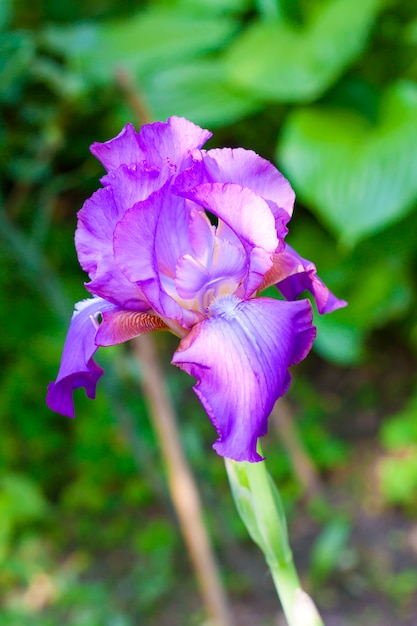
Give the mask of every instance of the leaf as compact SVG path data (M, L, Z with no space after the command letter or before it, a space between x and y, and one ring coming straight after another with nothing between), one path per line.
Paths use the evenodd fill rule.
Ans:
M224 71L224 67L219 60L202 60L184 64L180 64L170 69L155 73L148 80L143 82L142 86L145 97L156 119L165 119L172 114L183 116L192 120L196 123L211 128L228 125L254 112L260 105L255 99L231 88L227 83Z
M304 25L298 27L280 19L269 22L259 21L252 24L237 38L230 48L227 57L231 84L237 85L262 98L290 102L303 102L315 99L349 66L365 47L371 26L380 8L381 0L331 0L325 3L319 3L310 17Z
M160 5L168 6L171 8L175 8L176 11L183 10L189 12L191 8L193 12L203 13L215 15L233 13L241 13L248 9L249 0L169 0L160 0Z
M0 508L2 515L10 518L13 523L25 523L42 517L45 513L47 509L46 502L37 484L29 478L23 475L7 473L2 478L0 482Z
M364 333L362 329L347 324L334 319L330 316L322 317L316 316L314 322L317 328L317 337L314 346L315 351L324 358L340 365L354 365L360 360L362 344L364 340Z
M80 24L74 27L52 27L45 31L44 40L52 48L66 55L75 68L100 82L113 81L116 70L123 68L135 76L169 67L180 60L187 60L205 52L213 50L224 44L236 29L236 20L227 17L194 15L156 7L133 15L128 19L104 22L98 25L88 24Z
M312 550L310 575L313 580L315 585L322 585L328 578L340 565L346 556L346 550L351 528L350 524L346 519L335 518L325 527L315 542Z
M31 34L23 31L8 32L0 33L0 101L11 102L19 96L21 86L26 73L34 56L35 48Z
M323 222L346 244L351 245L401 219L412 209L417 200L417 84L403 81L395 85L388 90L380 106L379 119L375 125L351 112L320 106L297 110L287 118L277 152L281 164L300 197Z
M11 0L3 0L0 3L0 30L7 28L11 20L12 16L12 7Z

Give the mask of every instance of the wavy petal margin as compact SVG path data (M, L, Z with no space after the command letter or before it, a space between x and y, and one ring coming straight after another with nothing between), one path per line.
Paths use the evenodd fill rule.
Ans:
M97 349L95 338L98 326L97 317L105 312L118 309L114 305L100 298L89 299L76 303L65 343L57 379L49 385L46 401L50 409L63 415L73 418L74 412L73 391L80 387L84 387L89 398L94 399L96 392L96 385L104 370L92 359Z
M330 313L340 308L347 306L347 302L338 298L330 291L322 280L318 277L316 267L314 263L303 258L293 249L290 246L286 245L284 253L274 255L274 260L273 269L276 273L277 279L273 282L285 298L289 300L293 300L305 291L310 291L315 299L318 311L321 314Z
M308 300L287 302L264 298L242 301L233 296L225 296L215 301L211 308L212 316L196 325L182 340L171 362L198 379L194 389L218 432L219 438L213 447L219 455L239 461L257 462L263 459L256 450L257 439L267 433L267 420L276 400L286 392L291 380L288 368L305 358L311 348L316 332L312 322L312 307Z
M264 200L249 189L233 183L206 183L181 193L181 195L187 197L215 215L231 229L244 247L248 255L249 262L248 273L245 281L243 297L250 297L263 280L264 275L272 267L272 254L277 249L278 243L274 217L270 208Z
M211 132L203 129L184 118L174 116L169 118L166 122L157 122L145 125L137 132L131 123L127 124L116 137L103 143L96 142L92 144L90 150L103 165L109 173L122 165L140 164L144 167L170 168L174 174L179 164L188 159L191 151L199 148L212 136ZM106 176L102 182L106 182Z

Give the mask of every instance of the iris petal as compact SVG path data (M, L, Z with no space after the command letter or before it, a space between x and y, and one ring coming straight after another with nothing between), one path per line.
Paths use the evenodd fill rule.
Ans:
M79 260L82 267L89 274L91 282L86 284L87 289L93 294L112 302L117 305L131 309L142 310L149 307L143 300L143 295L136 285L127 280L115 262L113 247L113 235L115 226L125 210L116 203L111 189L107 187L97 191L86 202L78 214L78 224L75 236L75 242Z
M215 238L212 256L207 268L189 255L182 257L177 264L175 284L179 295L183 298L193 299L201 289L210 289L216 295L234 292L245 276L247 269L247 260L246 255L241 245L236 246L228 241Z
M172 116L165 122L156 122L152 124L142 126L140 133L139 142L143 151L146 155L146 161L148 165L155 165L159 167L170 167L173 171L178 173L186 161L191 161L191 152L196 149L201 148L212 135L210 131L203 129L182 117Z
M262 460L256 449L257 439L266 433L268 416L276 400L286 392L290 383L288 368L303 359L311 348L315 335L315 329L312 325L312 310L309 301L284 302L268 298L260 298L244 301L232 296L225 296L214 303L211 310L212 316L198 324L182 340L172 362L198 380L194 389L218 432L219 438L213 446L220 455L240 461L244 460L252 462Z
M52 410L69 417L74 417L73 390L80 387L85 387L87 396L91 399L95 398L96 385L104 370L93 360L97 347L95 340L98 324L95 320L99 314L117 309L114 305L100 298L94 298L76 304L65 343L60 367L56 381L48 386L47 404Z
M329 313L346 306L347 302L339 299L331 292L317 275L316 266L312 262L302 258L294 249L287 245L284 252L274 256L274 261L272 273L275 272L273 278L273 282L268 284L275 284L284 297L289 300L293 300L306 290L311 292L316 302L319 314ZM265 276L266 282L268 281L268 276Z
M115 311L110 311L102 313L102 320L96 334L95 341L98 346L110 346L122 343L140 335L149 333L155 331L168 330L166 324L162 321L160 317L147 313L127 310L119 310Z
M265 273L269 270L272 265L271 255L277 249L278 243L275 227L274 217L267 203L249 189L234 184L206 183L181 193L214 214L233 230L247 252L249 259L249 264L247 276L242 294L243 297L250 297L262 281Z
M241 148L223 148L193 153L194 161L193 166L184 172L177 180L176 186L184 191L206 182L234 183L251 190L266 201L270 207L275 219L277 232L280 239L284 239L287 232L286 226L292 215L295 197L294 191L285 177L269 162L252 151Z
M147 200L138 203L128 210L116 226L114 234L114 249L116 261L120 269L130 282L137 284L154 310L163 317L177 321L185 327L189 327L199 319L192 312L185 310L164 290L161 273L175 278L176 260L188 252L191 246L188 236L188 215L184 200L171 194L168 184Z
M231 182L239 184L248 188L266 200L274 213L274 217L281 217L280 208L286 212L288 221L292 215L295 198L295 194L288 180L268 161L259 156L253 151L240 148L211 149L205 153L204 164L208 173L213 176L213 182Z
M132 124L126 125L116 138L103 143L96 142L92 144L91 151L101 162L108 172L115 170L121 165L141 164L146 167L169 168L174 174L180 162L188 159L191 151L199 148L211 137L211 133L201 128L185 119L173 116L165 122L157 122L153 124L143 126L138 134Z
M139 136L132 124L128 123L116 137L103 143L96 142L91 145L90 149L92 153L102 164L107 171L111 171L123 164L129 165L133 163L137 163L143 159L143 154L138 141Z

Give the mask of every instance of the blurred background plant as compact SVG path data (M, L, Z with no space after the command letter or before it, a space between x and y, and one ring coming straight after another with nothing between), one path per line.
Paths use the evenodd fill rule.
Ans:
M96 187L103 170L87 150L91 142L111 139L133 115L120 78L127 75L156 120L179 114L216 132L211 145L244 146L275 162L293 183L298 199L289 240L305 257L314 259L323 279L350 306L319 320L315 353L297 369L286 403L316 488L307 490L285 425L272 430L264 444L270 470L284 494L296 559L328 625L412 626L417 612L417 399L416 380L417 334L417 8L414 2L395 0L161 0L148 1L2 0L0 7L0 157L1 169L0 278L1 377L0 580L3 625L128 626L134 624L200 624L204 619L165 486L160 457L140 393L133 356L126 347L109 349L98 356L106 371L94 404L77 394L77 418L74 422L50 413L44 405L46 384L55 377L73 302L87 296L72 243L77 211ZM222 463L210 449L214 434L183 373L167 366L165 378L181 420L181 437L207 508L207 523L220 559L238 623L274 624L275 596L260 555L251 546L233 508ZM172 353L174 338L159 336L160 352Z

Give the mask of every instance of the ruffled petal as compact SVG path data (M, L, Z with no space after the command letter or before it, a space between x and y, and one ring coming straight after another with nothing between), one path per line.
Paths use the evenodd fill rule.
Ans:
M157 168L146 168L133 164L129 166L123 165L103 177L102 181L111 188L115 205L116 205L119 218L130 208L138 202L148 198L155 191L159 190L167 180L166 174Z
M150 307L144 301L143 295L137 286L129 281L123 274L114 260L113 241L114 230L117 223L124 212L124 207L115 202L111 187L107 187L98 190L85 203L83 207L78 213L78 224L75 236L75 242L79 260L82 267L89 274L91 282L86 285L87 289L92 293L124 308L143 310Z
M185 201L171 193L168 184L159 191L153 194L151 198L137 204L127 211L116 227L114 237L114 248L116 263L129 281L137 284L154 310L162 317L175 320L185 327L188 328L200 318L185 310L164 290L161 280L161 273L174 279L177 259L187 253L191 245L188 238L188 215Z
M284 297L289 300L293 300L306 290L311 292L316 301L318 312L321 314L329 313L340 308L347 306L347 302L339 299L331 292L317 275L316 267L312 262L302 258L294 249L287 245L284 252L274 256L273 270L270 271L276 273L271 284L275 284Z
M208 131L183 118L173 116L166 121L143 125L138 133L131 124L127 124L118 136L104 143L97 142L92 144L91 151L101 162L109 173L122 165L140 164L142 168L151 168L156 167L161 170L167 170L167 176L179 171L184 162L190 160L190 152L199 148L213 135ZM107 177L104 177L103 182L108 183Z
M262 460L256 449L257 439L267 432L267 419L276 400L286 392L290 383L288 368L303 359L311 348L315 335L315 329L312 325L312 309L308 300L288 302L265 298L242 301L233 296L226 296L215 301L211 308L212 316L198 324L182 340L172 362L197 379L195 390L218 433L219 438L213 447L221 455L239 461L245 460L252 462Z
M132 124L128 123L116 137L103 143L97 142L93 143L90 148L92 153L102 164L108 172L114 170L123 164L128 165L142 161L144 157L143 152L139 144L139 135Z
M74 417L73 390L80 387L85 387L86 393L89 398L94 399L98 380L103 375L103 369L92 359L97 349L95 338L98 326L97 316L116 309L114 305L99 298L94 298L90 300L85 300L76 304L65 343L60 367L56 381L48 386L47 403L50 409L69 417Z
M202 147L212 135L210 131L203 129L182 117L172 116L165 122L157 122L145 125L141 127L139 142L144 154L146 154L146 161L148 165L155 165L160 168L169 167L178 174L181 169L187 162L191 163L191 152Z
M295 198L295 194L288 180L268 161L258 155L253 151L240 148L233 149L228 148L208 150L204 157L204 163L207 170L213 177L213 182L232 182L247 187L266 200L271 207L275 217L277 209L282 209L286 212L288 219L292 216ZM217 172L221 173L222 179L216 178Z
M261 283L265 274L272 265L272 253L277 249L278 243L275 227L275 220L270 208L266 202L249 189L236 184L206 183L180 193L219 217L235 233L247 252L249 259L247 276L241 296L249 298Z
M289 182L272 164L252 151L241 148L223 148L204 151L195 152L193 166L185 171L176 182L176 186L185 190L206 182L235 183L243 187L247 187L267 202L270 207L275 219L278 237L283 240L288 231L286 225L292 216L295 198L295 194Z

